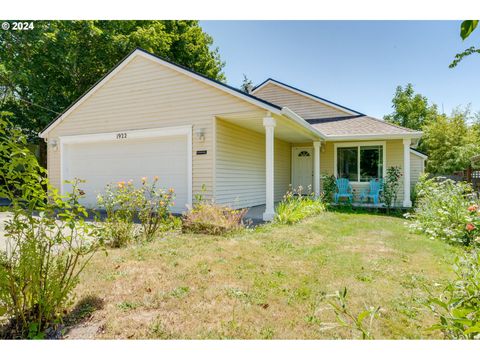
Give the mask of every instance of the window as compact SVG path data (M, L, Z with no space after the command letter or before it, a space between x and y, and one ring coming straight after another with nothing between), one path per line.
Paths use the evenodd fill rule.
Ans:
M307 151L301 151L300 153L299 151L298 157L310 157L310 153Z
M379 179L383 177L383 146L360 146L360 181L369 181L373 179Z
M357 147L345 147L341 148L338 148L337 159L338 164L337 171L337 176L341 178L346 178L352 181L358 181L358 151Z
M336 152L337 150L337 177L342 178L346 178L351 181L360 182L367 182L373 179L379 179L383 178L384 156L384 145L360 145L354 146L346 145L337 147Z

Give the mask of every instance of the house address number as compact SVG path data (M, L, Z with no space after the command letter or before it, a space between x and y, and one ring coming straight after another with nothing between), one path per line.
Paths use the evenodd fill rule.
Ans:
M116 138L117 139L126 139L127 137L127 133L117 133Z

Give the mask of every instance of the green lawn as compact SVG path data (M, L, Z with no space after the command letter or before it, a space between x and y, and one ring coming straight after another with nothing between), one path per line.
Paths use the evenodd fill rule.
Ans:
M124 338L185 338L189 339L248 338L314 339L325 338L359 338L357 332L335 326L335 315L323 297L347 286L351 311L358 313L369 305L382 307L381 316L374 324L373 335L377 338L440 338L440 334L427 331L433 321L422 302L426 295L425 286L434 291L441 289L434 284L441 283L451 275L450 262L457 251L454 247L409 233L402 218L371 214L327 212L319 216L293 226L266 226L227 237L170 234L150 244L108 251L108 256L98 253L86 269L77 290L77 299L82 300L89 296L100 298L103 305L70 333L69 337ZM79 312L89 313L90 309L84 303Z

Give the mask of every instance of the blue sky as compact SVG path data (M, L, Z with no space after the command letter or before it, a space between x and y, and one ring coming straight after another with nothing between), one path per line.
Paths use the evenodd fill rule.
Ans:
M413 84L416 91L426 96L447 113L457 106L471 104L472 111L480 111L480 55L473 55L466 58L454 69L447 68L455 54L473 45L480 45L480 28L463 42L459 35L460 21L201 21L202 28L212 36L226 65L224 69L229 84L237 87L241 85L244 73L257 84L271 77L364 113L381 118L391 111L391 100L397 85Z

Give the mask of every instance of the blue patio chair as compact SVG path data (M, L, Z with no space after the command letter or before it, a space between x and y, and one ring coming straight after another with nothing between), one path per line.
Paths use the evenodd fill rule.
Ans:
M343 198L341 197L348 198L349 202L353 202L353 190L348 179L344 178L340 178L336 180L337 191L334 195L334 203L338 203L339 198Z
M383 188L383 184L382 180L377 180L373 179L375 180L370 180L368 190L363 191L360 196L361 201L368 201L368 199L372 199L374 204L377 205L379 204L380 193L382 192Z

